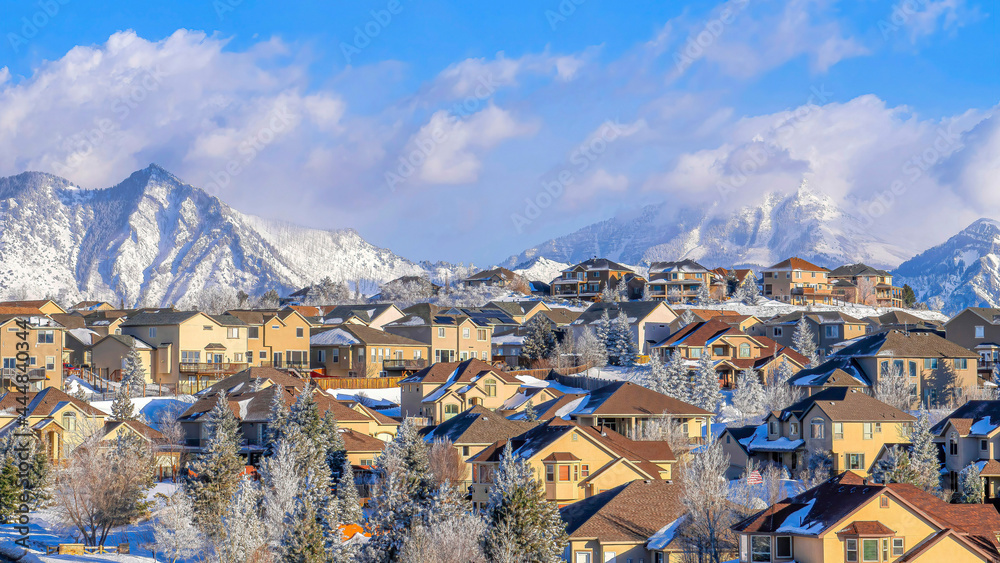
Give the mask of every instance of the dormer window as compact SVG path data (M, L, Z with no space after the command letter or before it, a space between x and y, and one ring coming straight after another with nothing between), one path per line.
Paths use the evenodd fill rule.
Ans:
M790 433L793 437L799 434L799 424L796 422L791 422L789 426L790 426Z
M816 439L823 439L825 436L825 420L821 418L813 418L811 422L811 438Z
M769 432L772 434L778 434L779 430L778 420L771 420L769 424L770 428L769 427Z

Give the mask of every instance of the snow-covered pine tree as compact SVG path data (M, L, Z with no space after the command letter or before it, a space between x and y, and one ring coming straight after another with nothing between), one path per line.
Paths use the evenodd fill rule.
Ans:
M537 412L534 407L533 400L529 399L525 406L524 413L524 417L526 421L534 422L538 420Z
M649 362L644 366L643 373L643 385L648 388L659 393L667 394L666 367L660 359L659 354L654 352L650 356Z
M683 328L697 321L693 312L689 309L684 309L684 310L680 317L680 327Z
M130 389L126 384L122 383L119 387L111 406L112 416L116 421L123 421L134 420L136 417L134 410L134 406Z
M793 348L798 352L809 359L810 365L815 365L817 358L817 345L816 338L804 314L797 323L796 328L793 334Z
M913 448L910 457L910 464L915 473L916 479L912 484L925 491L939 496L942 494L940 479L940 465L937 453L937 448L933 441L934 435L930 430L931 426L927 410L920 409L910 437Z
M697 294L696 298L699 305L705 305L711 303L712 300L707 278L706 277L706 282L698 286Z
M345 459L342 467L338 474L338 479L336 485L336 495L338 508L339 524L360 524L364 517L362 512L361 503L354 477L353 470L349 460Z
M594 332L598 341L603 344L605 351L609 358L613 355L612 352L613 348L611 340L612 336L612 325L608 309L604 308L602 315L597 321Z
M904 411L909 410L912 400L908 378L903 372L902 364L891 360L885 361L879 371L873 394L875 399Z
M755 275L751 271L742 284L739 285L734 295L735 299L747 305L755 305L759 298L759 289L756 282Z
M789 362L781 362L777 368L766 373L764 386L765 406L765 412L780 411L801 399L803 394L800 387L790 385L789 380L795 374L794 369Z
M282 438L288 423L289 410L284 400L283 396L284 390L282 386L277 385L273 385L269 388L272 392L272 399L270 405L270 411L266 426L266 445L265 456L273 455L275 446Z
M253 563L269 559L271 550L268 544L268 535L260 513L261 493L256 483L247 477L243 477L236 482L236 490L220 519L220 532L215 541L215 560L219 563Z
M521 355L530 361L537 361L547 358L552 355L556 345L556 339L550 323L546 321L542 315L537 315L527 322L527 333L524 338L523 342Z
M959 502L965 504L982 504L985 496L985 489L982 477L977 463L973 462L961 471L959 475Z
M135 345L133 344L124 358L123 357L121 372L121 386L127 386L130 394L134 395L145 386L146 375L146 371L142 363L141 357Z
M292 427L292 432L286 435L275 446L274 454L262 459L260 471L260 484L262 496L263 517L272 547L280 548L283 527L286 520L295 509L297 500L303 488L303 484L297 452L293 440L301 438L296 427Z
M598 336L592 328L587 327L582 330L581 336L576 341L575 347L584 363L592 367L600 368L606 366L608 360L606 347L603 340Z
M326 521L321 517L320 508L315 504L314 495L304 494L295 499L293 510L288 515L283 525L278 528L283 531L280 550L281 560L286 563L325 563L327 538L324 528ZM325 486L322 479L313 482L313 475L309 473L303 483L306 489ZM339 536L339 532L334 527L333 531Z
M218 393L217 403L208 414L207 427L209 438L201 456L189 464L193 477L188 480L187 485L194 505L196 523L214 540L223 536L222 519L230 500L239 488L240 476L245 464L239 454L241 438L238 422L229 406L226 392Z
M174 494L166 498L163 507L157 512L157 516L153 523L153 531L155 542L155 550L160 553L167 562L172 563L179 561L198 559L206 547L206 538L194 524L193 517L194 508L191 499L183 489L178 489Z
M910 463L910 456L906 450L898 446L894 446L887 449L887 453L884 458L874 465L872 472L873 480L878 483L914 483L917 479L917 475Z
M724 476L730 465L730 459L723 449L719 441L713 440L692 456L683 469L683 477L680 481L683 505L687 510L686 518L689 522L679 538L681 542L698 561L719 563L726 558L722 557L731 553L727 536L731 524L735 523L736 518L733 512L733 503L730 499L729 482Z
M631 329L626 313L621 310L613 322L609 336L609 357L615 358L615 364L624 367L630 367L634 366L637 358L637 352L635 342L633 341Z
M663 393L684 402L691 403L692 399L691 383L688 368L682 354L674 351L664 365L664 376Z
M744 421L756 420L765 410L765 396L764 389L760 381L760 377L757 371L752 369L747 369L740 372L737 379L737 385L732 398L734 408L739 410Z
M694 380L691 395L691 404L712 412L716 412L723 398L720 388L718 374L715 369L711 354L708 350L704 350L695 369Z
M512 543L517 554L524 560L541 563L556 563L560 561L563 549L567 542L565 527L555 504L547 501L541 482L537 480L529 463L512 452L512 446L508 443L501 456L501 461L489 491L490 500L486 511L487 531L485 545L487 556L493 560Z

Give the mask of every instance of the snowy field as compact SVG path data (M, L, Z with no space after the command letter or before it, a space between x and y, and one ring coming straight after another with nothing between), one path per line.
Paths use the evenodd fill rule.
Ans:
M768 318L778 315L783 315L806 310L814 312L842 312L858 319L871 316L879 316L894 311L901 311L925 320L946 322L949 317L939 312L928 310L922 310L881 307L876 307L851 303L835 305L814 305L809 308L761 298L758 305L747 305L737 301L729 301L721 303L704 305L670 305L674 310L681 311L688 308L697 309L734 311L740 314L757 316L759 318Z

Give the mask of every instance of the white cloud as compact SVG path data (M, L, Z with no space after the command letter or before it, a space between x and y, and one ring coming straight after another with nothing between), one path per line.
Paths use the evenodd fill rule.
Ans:
M596 53L596 49L588 49L577 55L552 55L546 52L539 54L528 54L516 59L507 58L503 52L499 52L494 59L478 58L470 58L451 65L442 71L431 85L431 93L436 93L447 99L455 99L471 96L484 98L483 92L489 91L490 96L495 88L516 86L522 78L528 75L553 77L560 81L571 81Z
M902 28L906 30L905 35L911 43L916 43L921 39L935 34L939 31L954 32L959 28L982 17L978 7L968 5L965 0L923 0L919 1L907 0L893 5L887 18L878 23L884 34L888 35Z

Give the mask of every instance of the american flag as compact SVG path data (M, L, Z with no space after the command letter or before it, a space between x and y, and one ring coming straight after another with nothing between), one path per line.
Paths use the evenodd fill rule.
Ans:
M750 473L746 478L747 484L751 485L755 485L762 484L763 480L762 476L760 472L755 470Z

